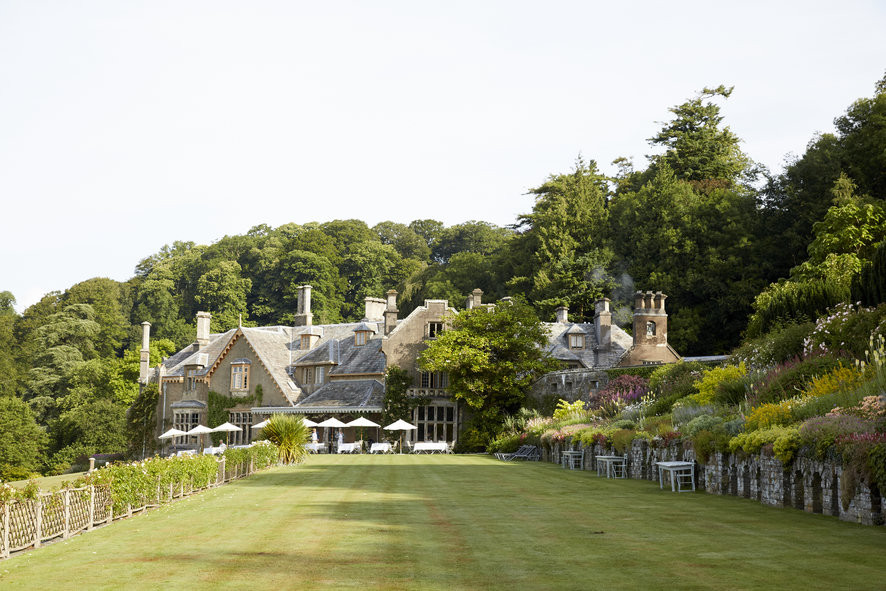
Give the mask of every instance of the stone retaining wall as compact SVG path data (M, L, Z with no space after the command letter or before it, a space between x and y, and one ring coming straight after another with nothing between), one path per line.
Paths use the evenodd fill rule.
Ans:
M714 453L705 465L700 465L690 444L677 441L661 448L650 446L646 440L635 440L626 454L629 478L657 481L658 475L655 463L661 461L696 461L696 487L710 494L728 494L755 500L766 505L781 507L793 507L808 512L836 516L840 519L870 525L884 525L883 501L876 488L870 488L864 483L857 483L847 509L843 510L841 484L843 469L838 460L821 461L800 456L787 467L775 458L762 453L752 456L744 454ZM581 444L572 445L569 439L552 447L542 447L542 460L559 463L561 449L575 449L584 452L584 470L596 470L595 456L617 454L612 449L598 444L587 447Z

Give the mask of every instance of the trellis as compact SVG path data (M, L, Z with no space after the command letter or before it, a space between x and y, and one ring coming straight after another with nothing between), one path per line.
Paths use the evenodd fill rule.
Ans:
M53 492L41 492L33 499L15 500L0 504L0 558L8 558L11 553L42 546L46 542L56 539L66 539L81 532L143 511L240 478L248 476L254 472L252 459L248 459L238 464L227 466L223 456L219 461L216 480L205 487L196 489L190 481L171 484L167 488L158 484L155 494L141 497L139 506L128 505L124 514L115 515L113 511L113 499L109 485L90 485L78 488L69 488Z

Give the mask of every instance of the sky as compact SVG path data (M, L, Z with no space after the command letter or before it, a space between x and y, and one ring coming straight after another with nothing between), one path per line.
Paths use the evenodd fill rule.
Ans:
M670 117L668 110L708 86L735 86L722 112L749 156L777 173L791 154L800 155L815 134L833 131L833 120L858 98L870 96L886 69L886 3L880 1L612 2L570 1L317 1L0 0L0 290L13 292L20 312L45 294L97 276L126 281L139 261L178 239L207 245L226 235L243 234L253 226L357 218L369 223L434 218L450 225L474 219L507 226L534 204L527 192L553 174L569 172L579 154L614 174L612 159L629 156L640 169L652 151L647 142Z

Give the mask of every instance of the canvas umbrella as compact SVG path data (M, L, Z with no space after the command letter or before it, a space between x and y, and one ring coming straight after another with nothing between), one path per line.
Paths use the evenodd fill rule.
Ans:
M363 440L363 434L362 427L380 427L380 425L369 420L364 417L358 417L358 418L346 424L349 427L360 427L360 439Z
M305 417L303 417L303 423L305 426L310 428L319 426L317 425L319 424Z
M218 426L211 429L212 432L226 432L226 445L230 444L229 443L229 437L231 432L242 431L242 428L238 427L234 425L229 422L226 422Z
M347 426L346 424L339 420L333 417L325 420L316 425L320 427L333 428L342 428Z
M159 439L163 440L164 439L173 439L174 437L181 436L186 434L186 432L175 428L171 428L159 436Z
M203 435L207 433L211 433L213 431L210 428L202 425L197 425L184 434L191 436L199 436L200 446L199 450L202 454L203 448Z
M251 426L252 429L261 429L265 427L269 423L269 419L265 419L267 420L261 421L261 422Z
M417 429L417 426L412 425L404 420L400 419L389 425L384 427L385 430L397 430L402 431L413 430ZM400 453L402 453L402 432L401 434L400 449Z

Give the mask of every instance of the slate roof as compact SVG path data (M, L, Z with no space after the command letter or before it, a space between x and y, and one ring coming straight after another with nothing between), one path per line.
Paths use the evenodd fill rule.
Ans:
M384 397L384 386L380 381L371 379L359 380L331 381L297 404L295 409L306 409L349 408L365 410L372 410L381 409Z
M549 329L549 339L548 352L556 359L567 362L579 362L584 367L589 369L614 367L632 345L634 340L624 330L612 324L610 333L611 337L610 352L600 355L595 355L595 349L598 343L595 325L591 323L568 323L543 323ZM571 349L569 345L569 334L585 334L585 347L581 349Z

